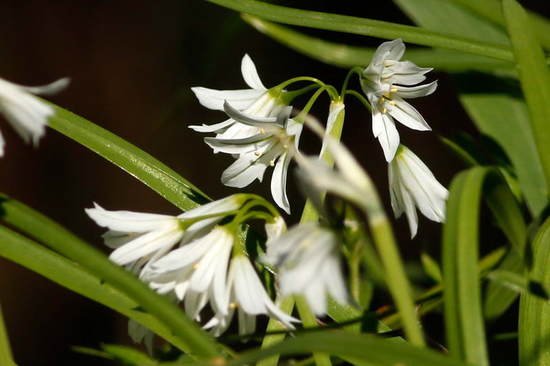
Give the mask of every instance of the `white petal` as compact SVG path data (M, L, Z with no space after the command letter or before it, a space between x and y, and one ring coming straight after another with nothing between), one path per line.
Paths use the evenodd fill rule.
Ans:
M239 208L242 203L244 203L243 197L237 194L236 195L232 195L222 199L207 203L184 213L178 216L179 218L186 219L198 218L202 216L221 214L233 211ZM189 227L190 230L193 226Z
M257 315L266 313L266 310L264 306L264 298L267 297L265 290L252 266L247 258L241 256L239 257L233 258L231 266L235 266L234 290L236 298L241 308L249 314Z
M401 191L401 186L399 174L394 158L394 160L388 164L388 176L390 196L391 206L393 211L396 218L400 217L404 209L404 205L402 196Z
M433 82L426 84L416 86L412 87L405 87L401 86L397 87L396 95L402 98L409 99L427 96L433 93L436 89L438 85L437 81L433 81Z
M411 238L414 238L417 232L418 226L418 219L415 205L411 196L408 191L402 189L402 194L404 209L408 222L411 234Z
M264 91L252 89L230 90L218 90L201 87L192 87L191 89L195 94L201 104L206 108L223 111L223 105L226 100L230 102L234 107L240 110L244 110L251 105L264 94Z
M400 140L399 135L394 122L392 118L386 114L382 113L375 113L373 116L373 134L375 131L375 137L377 137L383 150L386 161L390 162L394 157L396 152L399 145Z
M325 130L328 132L326 133L331 133L332 130L336 121L337 116L344 110L345 106L343 103L339 102L331 102L329 109L329 114ZM323 139L323 143L320 154L321 157L326 149L326 143Z
M255 66L252 60L247 53L242 58L241 66L241 70L244 80L251 88L260 90L264 91L267 89L263 84L260 79Z
M273 198L277 205L281 208L288 214L290 214L290 206L287 195L286 188L288 168L291 160L290 156L286 152L280 156L277 162L273 171L271 182L271 191Z
M282 127L282 124L280 124L277 117L262 117L247 113L239 111L238 107L228 101L224 101L223 108L227 115L237 121L254 127L265 128L274 127L272 128Z
M145 232L158 229L164 226L177 224L178 220L174 216L156 214L132 212L130 211L107 211L94 202L94 208L86 209L85 212L100 226L109 228L109 229L121 232L131 232L136 233Z
M198 125L193 125L187 126L190 128L194 130L195 131L203 133L210 133L214 132L218 133L224 131L236 122L234 120L230 118L225 121L216 124L210 125L206 125L204 124L200 126Z
M221 181L224 185L238 188L242 188L247 186L257 179L261 181L268 165L262 163L254 153L248 153L242 155L222 173Z
M199 260L207 253L220 237L222 235L219 230L214 230L203 237L199 238L194 241L172 251L155 262L152 266L156 273L163 273L178 270L191 265Z
M181 239L182 231L178 229L174 229L170 230L158 230L142 235L130 242L112 252L110 256L111 260L120 265L125 265L134 261L142 257L150 254L166 246L171 246L177 243Z
M237 139L225 139L214 137L208 137L203 140L216 152L221 152L229 154L241 154L256 151L266 147L266 145L272 144L271 137L272 136L259 134L250 137Z
M378 47L371 61L371 64L379 64L386 60L399 60L403 55L405 51L405 46L401 39L396 39L396 40L384 42Z
M70 84L70 78L63 78L55 81L46 85L33 87L14 84L18 87L24 90L33 94L48 95L55 94L64 89Z
M388 111L390 115L406 126L412 129L422 131L427 131L432 129L430 127L418 111L407 102L400 98L394 98L395 105L391 106L388 106Z

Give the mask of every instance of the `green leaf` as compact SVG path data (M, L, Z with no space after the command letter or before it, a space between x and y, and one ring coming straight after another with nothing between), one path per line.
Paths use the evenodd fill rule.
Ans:
M541 366L550 364L550 354L548 346L548 341L550 338L550 303L528 293L523 293L520 297L519 334L519 357L521 366ZM550 285L550 256L550 219L547 219L538 232L532 244L534 264L529 274L530 277L548 288Z
M111 344L103 344L102 349L108 354L127 365L134 366L154 366L159 363L145 354L135 349L126 346Z
M185 345L184 349L191 352L199 358L212 357L219 354L218 345L211 337L189 318L174 304L166 298L157 294L131 273L109 261L103 254L80 239L52 220L17 201L4 197L0 202L0 219L27 234L39 240L62 255L72 260L94 275L135 301L140 306L158 319L162 323Z
M518 293L529 293L544 300L548 300L550 299L548 291L543 284L525 277L516 273L504 270L494 270L487 274L487 277L491 280L497 282L506 287Z
M485 56L507 61L512 61L513 57L509 48L504 45L496 43L482 42L475 40L431 31L416 27L364 18L297 9L265 3L261 1L251 0L209 0L210 2L241 12L258 16L264 19L280 23L355 34L390 39L402 38L406 42L422 45L447 49Z
M56 112L49 120L49 126L86 147L116 165L141 181L176 206L185 211L196 207L200 204L210 201L207 195L171 169L150 155L123 139L87 120L62 108L52 104Z
M327 331L295 337L284 341L266 349L248 352L243 354L226 364L228 366L235 366L248 365L276 354L291 355L306 354L312 352L322 352L351 360L364 365L379 366L395 366L401 364L409 366L466 366L466 364L428 349L415 347L405 342L395 342L368 335L360 335L339 331Z
M422 266L425 272L434 282L438 283L442 282L442 277L440 268L438 263L426 252L422 252L420 257Z
M485 0L481 1L477 0L451 0L488 19L500 25L505 25L505 20L502 12L501 1L497 0ZM530 21L532 24L538 38L545 49L550 49L550 21L547 19L535 13L530 13Z
M548 195L547 184L537 150L526 105L510 86L502 80L477 76L462 76L457 78L461 102L467 112L481 132L489 136L499 143L509 157L513 165L529 208L533 216L537 216L548 203ZM466 36L475 39L496 42L503 42L506 37L505 33L501 30L461 7L450 3L446 0L394 0L398 5L421 26L431 30Z
M550 76L543 51L532 28L529 18L523 8L514 0L503 0L503 11L513 48L515 58L518 64L521 86L527 103L536 145L545 175L547 183L547 189L550 182L550 130L548 120L550 113Z
M16 366L15 362L14 362L9 340L8 334L5 323L2 311L0 305L0 365L11 366Z
M148 313L138 309L138 304L127 296L106 283L101 279L84 270L81 266L45 248L37 243L14 232L0 225L0 256L19 264L70 290L106 306L142 324L175 346L183 350L188 350L187 345L174 336L168 328Z
M315 59L336 66L347 68L358 66L367 66L375 52L375 48L367 48L326 41L256 17L244 14L243 19L256 29L286 46ZM428 65L440 71L457 72L472 70L514 76L514 71L512 63L475 55L465 54L449 50L409 49L406 53L405 58L419 65Z
M480 279L478 267L479 213L483 185L490 169L481 167L474 167L458 175L452 182L447 207L447 215L443 230L443 247L442 251L445 319L445 325L450 354L455 358L475 365L484 366L488 365L488 357L487 353L481 303Z

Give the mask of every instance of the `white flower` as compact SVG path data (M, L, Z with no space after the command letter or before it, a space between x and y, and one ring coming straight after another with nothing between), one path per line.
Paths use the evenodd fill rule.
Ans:
M249 260L243 255L237 255L231 260L227 283L227 290L226 295L228 306L227 311L223 312L217 312L213 318L205 325L205 329L212 329L213 335L218 336L226 330L230 324L236 310L237 310L239 319L239 334L243 335L253 333L256 327L256 316L262 314L267 315L279 321L289 329L294 329L291 323L300 321L285 313L277 307L267 294L257 274Z
M361 85L372 107L372 127L374 136L378 139L383 149L385 157L388 162L392 160L399 145L399 136L395 124L395 119L409 128L422 131L431 130L428 124L417 110L403 99L416 98L432 94L437 87L437 80L427 84L417 85L426 79L425 74L433 69L429 68L421 68L408 61L399 61L405 52L405 45L399 38L397 40L382 43L375 53L369 66L364 70Z
M177 244L183 245L208 234L215 225L223 218L225 213L237 210L244 200L238 195L234 195L224 199L212 202L177 216L164 215L123 211L108 211L94 203L95 208L86 209L86 212L98 225L110 229L103 235L106 246L115 249L109 257L112 261L122 266L126 266L135 273L143 275L149 270L149 266L157 259L164 255Z
M271 182L271 190L273 198L277 205L289 213L290 207L286 191L286 184L288 167L292 158L292 145L297 149L303 125L289 118L291 107L287 107L275 117L260 117L248 115L238 111L226 102L223 107L230 117L244 125L254 128L256 132L248 137L225 138L221 135L209 138L205 138L205 142L216 151L231 154L238 156L237 160L224 171L221 178L223 184L233 187L242 188L247 186L257 179L261 181L268 166L274 166Z
M304 295L314 313L319 316L325 315L327 311L327 295L331 295L337 302L345 305L348 301L348 295L338 253L338 239L334 232L320 226L316 223L305 223L294 227L267 246L266 263L277 266L280 289L283 295L298 294Z
M404 211L407 217L412 237L416 236L418 225L418 219L416 211L416 206L424 216L436 222L444 222L445 218L445 209L448 193L447 189L440 184L426 165L410 150L401 144L395 158L389 165L388 170L390 192L392 208L396 217L399 217Z
M46 95L55 93L66 87L69 83L69 79L63 78L47 85L35 87L24 86L15 84L0 78L0 111L16 131L27 143L32 142L36 146L39 140L45 134L45 128L48 118L54 114L54 108L32 95L33 94L42 94ZM4 155L4 139L0 133L0 156Z
M245 54L242 60L241 66L241 70L244 80L251 89L233 90L217 90L200 87L195 87L191 88L197 97L200 103L207 108L215 110L223 110L224 101L227 101L238 110L255 117L268 117L277 115L284 106L279 100L278 95L267 89L260 80L255 65L249 56ZM211 125L193 126L189 127L199 132L216 132L220 137L227 138L244 138L256 133L256 128L236 122L233 118L230 118L223 122Z

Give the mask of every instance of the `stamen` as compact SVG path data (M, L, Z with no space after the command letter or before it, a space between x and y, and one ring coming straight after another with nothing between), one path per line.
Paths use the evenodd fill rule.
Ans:
M396 93L398 90L398 88L396 87L391 87L390 89L390 93Z
M193 270L197 270L200 266L200 262L196 263L192 266L192 268Z
M273 160L272 159L269 163L269 164L272 168L275 164L275 161Z
M394 106L397 104L392 100L388 101L388 103L393 106Z
M239 304L235 302L231 302L229 305L230 310L231 309L235 309L239 307Z
M254 153L255 156L260 156L261 154L261 153L257 151L255 152Z
M387 109L385 108L383 108L382 111L383 114L387 113Z

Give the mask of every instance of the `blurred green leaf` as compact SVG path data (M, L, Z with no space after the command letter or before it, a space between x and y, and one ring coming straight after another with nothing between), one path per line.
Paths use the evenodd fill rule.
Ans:
M543 51L532 28L528 15L522 7L514 0L503 0L503 11L512 43L514 54L518 65L520 80L524 96L526 100L531 120L532 127L538 152L546 179L546 188L550 182L550 131L548 119L550 115L550 76Z
M441 270L439 265L427 252L422 252L420 256L422 266L425 272L434 282L438 283L442 283L442 279Z
M340 67L349 68L356 66L367 66L375 52L375 48L359 47L323 40L262 19L257 17L244 14L243 19L259 31L287 46L301 53L323 62ZM440 71L457 72L472 70L514 76L513 63L448 50L408 49L405 58L419 65L428 65Z
M106 256L55 222L40 213L21 203L2 195L0 202L0 219L45 244L62 255L71 259L95 276L135 301L138 305L146 310L168 328L180 342L185 350L191 352L198 357L211 357L219 354L218 344L180 309L165 297L159 295L153 291L144 283L125 269L112 263ZM67 279L59 279L61 283L71 280Z
M159 365L157 361L151 358L142 352L130 347L120 345L110 344L103 344L102 348L106 353L110 355L116 359L121 361L125 364L131 366L154 366Z
M487 176L491 169L482 167L473 167L454 178L451 184L449 197L447 205L447 215L443 230L443 247L442 258L444 294L445 326L450 355L457 359L480 366L488 366L488 358L486 346L484 324L481 306L480 278L478 267L479 214L483 185Z
M168 167L147 153L132 144L95 124L58 106L52 105L57 112L49 120L49 126L86 147L119 167L138 179L179 208L185 211L196 207L200 204L209 201L209 197L188 181Z
M512 61L513 57L509 48L502 44L496 43L482 42L475 40L431 31L417 27L364 18L291 8L254 0L207 0L213 3L241 12L257 16L267 20L281 23L321 29L389 39L401 38L407 42L422 45L436 47L489 57L506 61Z
M395 342L368 335L361 335L339 331L327 331L292 338L268 348L244 353L227 363L226 366L235 366L248 365L276 354L287 355L295 355L318 351L345 358L351 362L363 365L378 366L395 366L400 364L410 366L466 366L466 364L428 349L415 347L405 342Z
M8 334L2 310L0 305L0 365L11 366L16 366L15 362L14 362L9 340Z
M505 25L505 20L502 11L501 0L446 0L449 1L453 1L486 18L497 24ZM531 22L539 40L545 48L550 49L550 21L536 13L530 13L530 22Z
M461 77L457 79L460 92L460 100L466 111L482 133L486 134L500 144L509 157L513 165L528 206L533 215L537 216L548 203L548 193L546 181L539 156L537 151L527 108L524 102L505 81L491 78L470 75L466 77ZM451 4L448 0L393 0L418 24L428 29L470 37L474 39L496 42L504 42L507 37L501 29L490 24L459 6Z
M550 354L548 344L550 337L550 302L541 299L529 293L523 293L520 297L519 334L519 357L521 366L541 366L550 364ZM550 256L550 219L547 219L538 232L532 244L534 265L528 276L548 288L550 285Z
M506 287L518 293L529 293L544 300L549 300L550 298L549 294L544 285L536 281L531 280L520 274L500 269L489 272L486 276L491 280L497 282Z

